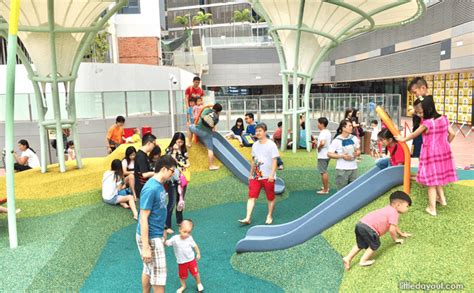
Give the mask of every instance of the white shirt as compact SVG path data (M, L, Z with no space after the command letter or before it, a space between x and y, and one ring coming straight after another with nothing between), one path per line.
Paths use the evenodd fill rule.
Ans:
M372 129L371 138L372 141L377 141L378 139L378 134L380 131L378 127L378 126Z
M348 154L352 156L356 149L359 149L360 147L359 139L355 136L351 135L347 138L343 138L339 135L332 141L329 147L328 152L339 154L339 155L344 154ZM343 170L353 170L357 169L357 163L355 160L349 161L344 160L343 158L338 158L336 164L336 169Z
M20 156L21 157L26 157L28 158L27 163L28 166L32 168L35 168L40 166L39 158L38 157L32 150L28 148L28 149L22 152Z
M102 196L104 200L111 200L117 193L118 195L118 188L120 184L121 186L121 182L116 182L115 177L115 172L109 170L104 173L102 183Z
M331 143L331 132L327 129L322 129L318 137L318 145L317 143L318 149L322 140L323 142L324 140L324 145L318 153L318 159L327 159L329 158L327 155L328 150Z
M165 242L166 246L172 246L177 260L177 263L180 264L186 263L194 260L195 256L193 248L197 246L195 242L192 237L193 236L189 236L185 239L182 239L180 235L175 235Z
M260 141L255 142L252 146L252 150L251 155L253 159L255 167L255 172L253 175L254 178L259 180L266 179L271 175L272 171L272 164L274 159L280 156L276 144L272 140L268 139L263 145Z
M130 171L130 170L134 170L134 161L132 161L128 164L126 159L123 159L122 162L122 167L125 168Z

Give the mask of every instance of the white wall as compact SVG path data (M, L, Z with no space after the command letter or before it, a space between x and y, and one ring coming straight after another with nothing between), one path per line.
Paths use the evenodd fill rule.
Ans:
M160 16L159 1L153 0L140 0L140 14L117 14L111 19L111 23L115 26L117 37L160 37L161 33Z
M175 67L134 64L87 63L82 63L79 70L76 85L76 92L126 91L151 90L156 91L170 89L170 74L174 75L179 83L173 85L173 90L185 90L192 82L194 74ZM16 93L34 93L31 81L27 78L27 73L23 65L17 65L16 72ZM0 94L5 94L6 88L6 65L0 65ZM60 91L64 91L64 87L60 86Z

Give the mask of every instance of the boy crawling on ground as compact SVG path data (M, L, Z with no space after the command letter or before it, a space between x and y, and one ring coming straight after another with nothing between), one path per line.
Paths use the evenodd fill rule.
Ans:
M412 202L410 197L404 192L400 191L396 191L390 195L390 204L385 207L369 213L365 216L357 223L355 228L356 240L356 244L349 253L348 255L343 258L344 267L348 272L352 259L363 249L367 249L359 261L360 266L371 266L376 260L370 259L375 251L380 247L380 237L389 231L391 237L396 244L403 244L403 239L398 238L398 235L402 237L408 237L412 235L401 231L398 227L399 214L405 213Z

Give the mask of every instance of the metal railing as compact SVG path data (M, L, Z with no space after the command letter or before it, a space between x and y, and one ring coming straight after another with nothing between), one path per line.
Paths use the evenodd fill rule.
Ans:
M167 114L171 114L171 104L176 105L174 111L175 115L185 114L184 101L184 91L179 90L169 91L127 91L105 92L76 92L76 110L78 119L103 119L114 118L118 115L122 115L126 117L153 116ZM34 94L15 94L15 121L37 121L36 103L36 99ZM49 109L46 114L46 119L52 119L53 117L51 93L47 93L46 97L43 101L43 105ZM65 104L66 98L63 93L60 93L61 113L61 117L67 117L66 105ZM3 122L5 116L4 107L0 109L0 122ZM0 104L4 104L5 95L0 95Z
M376 106L380 106L385 109L396 125L400 125L401 121L401 95L397 94L314 94L310 96L310 119L315 120L320 117L324 117L333 122L338 123L344 119L344 113L347 108L358 109L360 113L359 120L362 124L370 126L370 121L375 119L379 120L375 111ZM281 121L283 117L282 110L282 95L261 95L259 96L216 96L215 101L223 105L223 111L220 120L226 123L221 123L219 129L225 128L230 129L233 125L238 117L242 117L249 112L253 113L257 121L266 122L270 130L276 128L276 121ZM292 95L290 95L289 108L293 107L293 102ZM299 105L302 105L303 95L298 100Z

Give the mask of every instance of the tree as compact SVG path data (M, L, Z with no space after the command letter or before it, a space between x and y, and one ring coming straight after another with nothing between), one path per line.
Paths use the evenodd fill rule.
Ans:
M199 11L197 15L193 16L192 20L193 24L198 25L199 25L200 29L199 27L200 38L201 36L201 26L204 24L212 24L212 14L210 13L206 13L202 11ZM209 37L211 40L211 26L209 26Z
M191 15L187 14L183 16L176 16L175 20L173 21L177 24L183 25L182 26L186 29L184 30L189 29L189 20L190 16Z
M110 62L109 57L109 51L110 47L108 38L109 34L106 30L98 32L90 46L89 51L83 58L86 61L90 62L103 63Z
M247 8L244 9L240 11L241 10L238 10L234 11L232 21L233 19L234 33L234 43L235 41L235 23L238 22L242 23L246 22L250 22L254 21L254 20L251 14L251 10Z
M189 29L190 18L190 14L186 14L182 16L176 16L174 22L183 26L185 30L184 33L185 35ZM190 37L186 43L186 46L185 51L189 51L190 47L190 42L191 38Z

